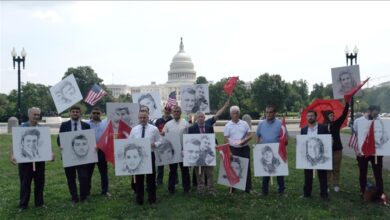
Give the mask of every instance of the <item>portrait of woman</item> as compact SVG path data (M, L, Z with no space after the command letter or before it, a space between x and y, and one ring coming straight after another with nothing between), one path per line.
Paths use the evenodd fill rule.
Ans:
M329 159L329 158L325 156L325 151L324 144L321 139L320 139L316 137L310 137L310 138L306 140L305 145L306 149L305 153L305 157L308 163L313 167L317 165L326 163Z
M265 146L262 150L261 155L262 153L261 161L264 171L270 174L274 174L281 163L277 157L275 157L274 153L271 148L270 146Z

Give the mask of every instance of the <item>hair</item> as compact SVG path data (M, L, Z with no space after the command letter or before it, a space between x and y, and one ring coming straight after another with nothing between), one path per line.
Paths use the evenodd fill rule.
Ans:
M73 89L74 87L72 83L68 81L64 81L60 86L60 88L59 92L62 93L63 93L63 89L67 86L71 86Z
M324 110L326 111L322 111L322 112L324 119L323 124L328 124L333 122L331 120L330 122L329 116L330 114L334 114L335 113L331 110Z
M134 150L136 150L138 154L141 158L141 162L143 158L143 155L142 146L139 146L135 144L131 143L132 144L127 144L124 149L123 154L124 162L126 159L126 155L127 151ZM124 168L124 170L127 170L128 169L126 165ZM138 168L138 167L141 163L133 170L131 171L133 171Z
M201 143L198 139L192 138L188 140L187 139L186 144L189 143L194 144L192 145L200 146L201 144Z
M352 73L348 71L344 71L340 72L338 80L339 80L340 83L342 81L341 77L344 75L349 75L351 78L352 80Z
M314 117L317 117L317 113L314 109L310 109L307 111L307 115L308 113L312 113L316 116Z
M40 137L40 131L37 129L27 129L29 130L25 131L23 135L22 134L21 142L23 142L25 137L25 136L29 135L33 136L37 136L38 140Z
M150 93L148 93L141 95L138 99L138 103L139 103L144 99L150 99L153 103L153 108L156 109L157 109L157 106L155 101L153 97Z
M181 112L182 111L180 106L176 106L178 105L174 106L173 106L172 110L175 111L180 111Z
M102 112L101 108L96 106L92 108L92 111L97 111Z
M81 134L76 136L72 139L71 145L72 143L72 148L74 146L75 142L75 140L88 140L85 135Z
M375 111L381 112L379 111L381 110L379 105L371 105L368 107L368 111L370 112Z
M125 110L127 114L130 114L129 108L127 107L119 107L115 109L115 112L124 110L124 112Z
M75 110L79 110L81 113L81 109L80 106L76 105L74 105L70 107L69 111Z
M324 157L325 149L324 150L324 145L321 139L320 139L316 137L312 137L308 139L307 139L305 143L306 149L306 159L313 165L315 165L318 158L320 158ZM313 140L319 144L314 146L318 148L319 148L319 153L318 157L314 158L311 157L308 153L308 143Z
M239 178L243 178L242 177L243 168L240 160L238 157L232 157L231 161L231 165L233 163L237 163L239 166L239 173L237 173L237 175Z
M201 88L202 90L203 88L204 87L200 84L196 84L195 89Z
M184 93L188 93L191 94L195 96L196 94L196 93L195 89L191 88L192 87L189 87L185 88L182 92L182 96Z
M149 114L150 109L148 109L150 108L144 105L141 105L139 111L140 112L144 112Z
M277 109L275 105L273 104L269 104L266 106L266 110L268 108L272 108L274 113L278 112L277 111Z
M262 149L261 154L264 156L266 152L271 152L272 154L271 164L272 166L267 165L266 161L265 160L263 156L261 159L261 163L262 163L264 167L265 168L263 169L269 173L274 173L276 172L276 168L280 165L280 161L275 157L273 152L270 146L267 145Z
M195 114L196 118L197 118L201 115L205 115L205 113L201 111L197 111Z
M231 106L230 109L230 114L234 111L238 111L239 114L240 112L240 108L237 106Z
M170 149L172 153L172 157L174 155L175 151L171 142L165 139L162 139L160 146L157 148L155 149L160 153L164 152L169 149ZM158 156L161 162L161 159L158 154Z
M28 114L29 116L32 111L37 111L41 112L41 109L37 107L32 107L28 109Z

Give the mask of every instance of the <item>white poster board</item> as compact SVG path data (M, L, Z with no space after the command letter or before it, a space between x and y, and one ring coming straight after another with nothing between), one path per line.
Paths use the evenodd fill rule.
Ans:
M119 120L121 120L127 124L128 126L133 127L137 125L138 124L138 120L139 106L137 103L115 103L109 102L105 104L107 109L106 109L108 120L112 120L114 131L116 133L118 132Z
M150 141L149 139L141 138L131 138L129 139L115 139L114 142L115 169L115 175L118 176L136 175L141 174L152 174L152 161Z
M149 119L151 120L155 119L160 118L162 117L162 113L161 98L159 92L150 92L148 93L133 93L132 96L133 103L136 103L140 105L138 106L147 106L149 109Z
M253 155L254 172L254 176L287 176L289 172L288 171L288 164L282 160L278 152L279 148L279 143L271 143L267 144L257 144L254 146Z
M248 170L249 159L233 155L231 161L231 166L234 171L240 179L240 181L234 185L230 185L226 173L222 160L220 160L219 168L218 183L219 184L224 185L230 187L236 188L241 190L245 190Z
M376 155L381 156L390 156L390 119L378 119L374 121L374 134L376 150ZM360 151L365 140L370 126L372 121L373 120L359 120L358 131L357 130L358 138L358 144Z
M48 127L13 127L12 130L13 150L13 154L18 164L19 163L35 162L44 161L50 161L52 158L52 151L51 144L50 131Z
M75 78L73 74L71 74L55 85L53 86L49 89L55 105L58 113L60 113L64 111L81 100L82 100L82 95L78 86Z
M59 133L61 147L62 149L62 155L63 167L68 167L80 165L84 164L95 163L98 161L96 145L95 133L93 129L86 129L88 130L83 130L64 132Z
M296 169L311 169L328 170L332 170L332 138L330 134L322 134L318 135L297 135L296 156Z
M181 86L181 102L180 104L183 112L187 114L192 113L196 113L197 111L201 111L205 113L209 113L210 112L209 89L207 84L197 84L193 85L185 85Z
M333 99L343 99L345 94L350 91L359 84L360 84L360 76L359 65L352 65L354 66L349 66L333 68L331 69L332 75ZM358 92L358 93L354 95L355 97L361 95L361 91Z
M171 164L178 163L183 161L182 152L181 138L177 135L172 133L166 133L161 140L161 144L155 149L156 161L155 159L156 166L159 166Z
M183 166L216 166L215 134L203 134L183 134Z

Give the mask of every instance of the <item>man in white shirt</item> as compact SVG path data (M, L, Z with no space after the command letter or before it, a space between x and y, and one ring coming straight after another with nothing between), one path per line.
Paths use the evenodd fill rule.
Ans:
M252 137L249 126L247 123L239 118L240 114L240 110L238 106L231 106L230 111L231 120L225 125L224 132L224 142L229 143L231 152L234 155L250 159L250 149L248 143ZM251 187L251 177L250 162L248 165L248 171L247 176L246 187L245 192L250 193Z
M147 138L150 140L152 152L152 174L147 174L146 177L149 204L156 204L156 184L155 177L156 173L155 166L155 157L154 150L159 143L161 138L158 129L154 126L148 123L149 119L149 114L145 111L140 111L138 116L139 120L139 124L133 128L129 137L130 138ZM136 175L135 178L136 203L143 206L144 194L144 183L145 175Z
M174 133L174 134L179 136L181 141L180 142L182 146L181 147L183 150L183 134L188 132L187 131L189 126L189 123L183 119L180 118L181 114L181 109L179 106L175 106L174 108L173 106L173 119L166 123L163 129L162 134L164 135L168 133ZM175 193L175 182L177 175L177 170L178 164L180 165L182 177L182 183L185 195L189 192L190 188L190 180L189 167L185 167L184 168L183 163L178 163L174 164L170 164L169 166L170 172L169 170L169 175L168 190L171 194Z

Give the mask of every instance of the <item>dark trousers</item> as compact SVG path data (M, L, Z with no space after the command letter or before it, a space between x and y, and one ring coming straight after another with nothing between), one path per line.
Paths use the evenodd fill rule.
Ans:
M33 163L22 163L18 164L19 175L20 183L20 199L19 206L22 208L26 208L30 199L31 187L32 180L34 180L34 191L35 207L42 206L44 202L43 199L43 194L45 178L45 162L35 162L35 171L33 171Z
M152 204L156 202L156 176L155 159L155 155L153 151L152 153L152 174L148 174L146 175L146 179L148 195L148 200L150 204ZM139 204L143 204L144 196L144 183L145 175L137 175L135 176L136 180L135 182L136 198L136 202Z
M270 177L268 176L262 178L262 190L263 194L268 194L269 190L269 185ZM278 176L276 177L278 185L279 186L278 191L279 193L283 193L285 189L284 176Z
M79 182L80 190L80 198L82 201L85 200L88 195L90 188L91 174L90 176L91 166L90 164L83 164L85 165L81 165L69 167L64 168L67 180L69 191L70 192L72 201L77 202L79 201L79 197L77 191L76 178L76 174L77 174Z
M247 176L246 187L245 191L248 192L252 189L251 178L250 153L250 149L248 145L240 148L237 148L230 146L231 153L236 156L244 157L249 159L248 168Z
M379 199L383 192L383 181L382 174L383 160L383 156L376 156L377 158L377 163L375 163L375 156L367 156L369 157L361 156L357 156L357 158L359 169L359 180L361 193L364 194L366 187L367 183L367 179L368 163L371 162L371 164L375 180L377 191L377 196Z
M164 170L164 166L158 166L157 169L157 182L158 184L162 184L163 182Z
M170 164L169 167L170 171L169 172L169 177L168 188L169 192L174 193L175 191L175 184L177 177L177 172L178 164L179 164L181 171L182 180L182 184L184 192L189 192L190 188L190 178L189 167L185 167L184 168L183 163L178 163L174 164Z
M108 167L107 162L105 158L104 152L99 149L98 152L98 161L96 164L98 168L100 174L101 180L101 193L104 194L108 192L108 183L109 185L108 176ZM90 174L92 179L92 177L93 173L95 165L95 164L93 164L91 164L91 169Z
M306 197L311 197L313 178L313 170L311 169L305 169L304 172L304 196ZM326 198L328 197L327 186L327 170L317 170L319 182L320 184L320 195L322 198Z

